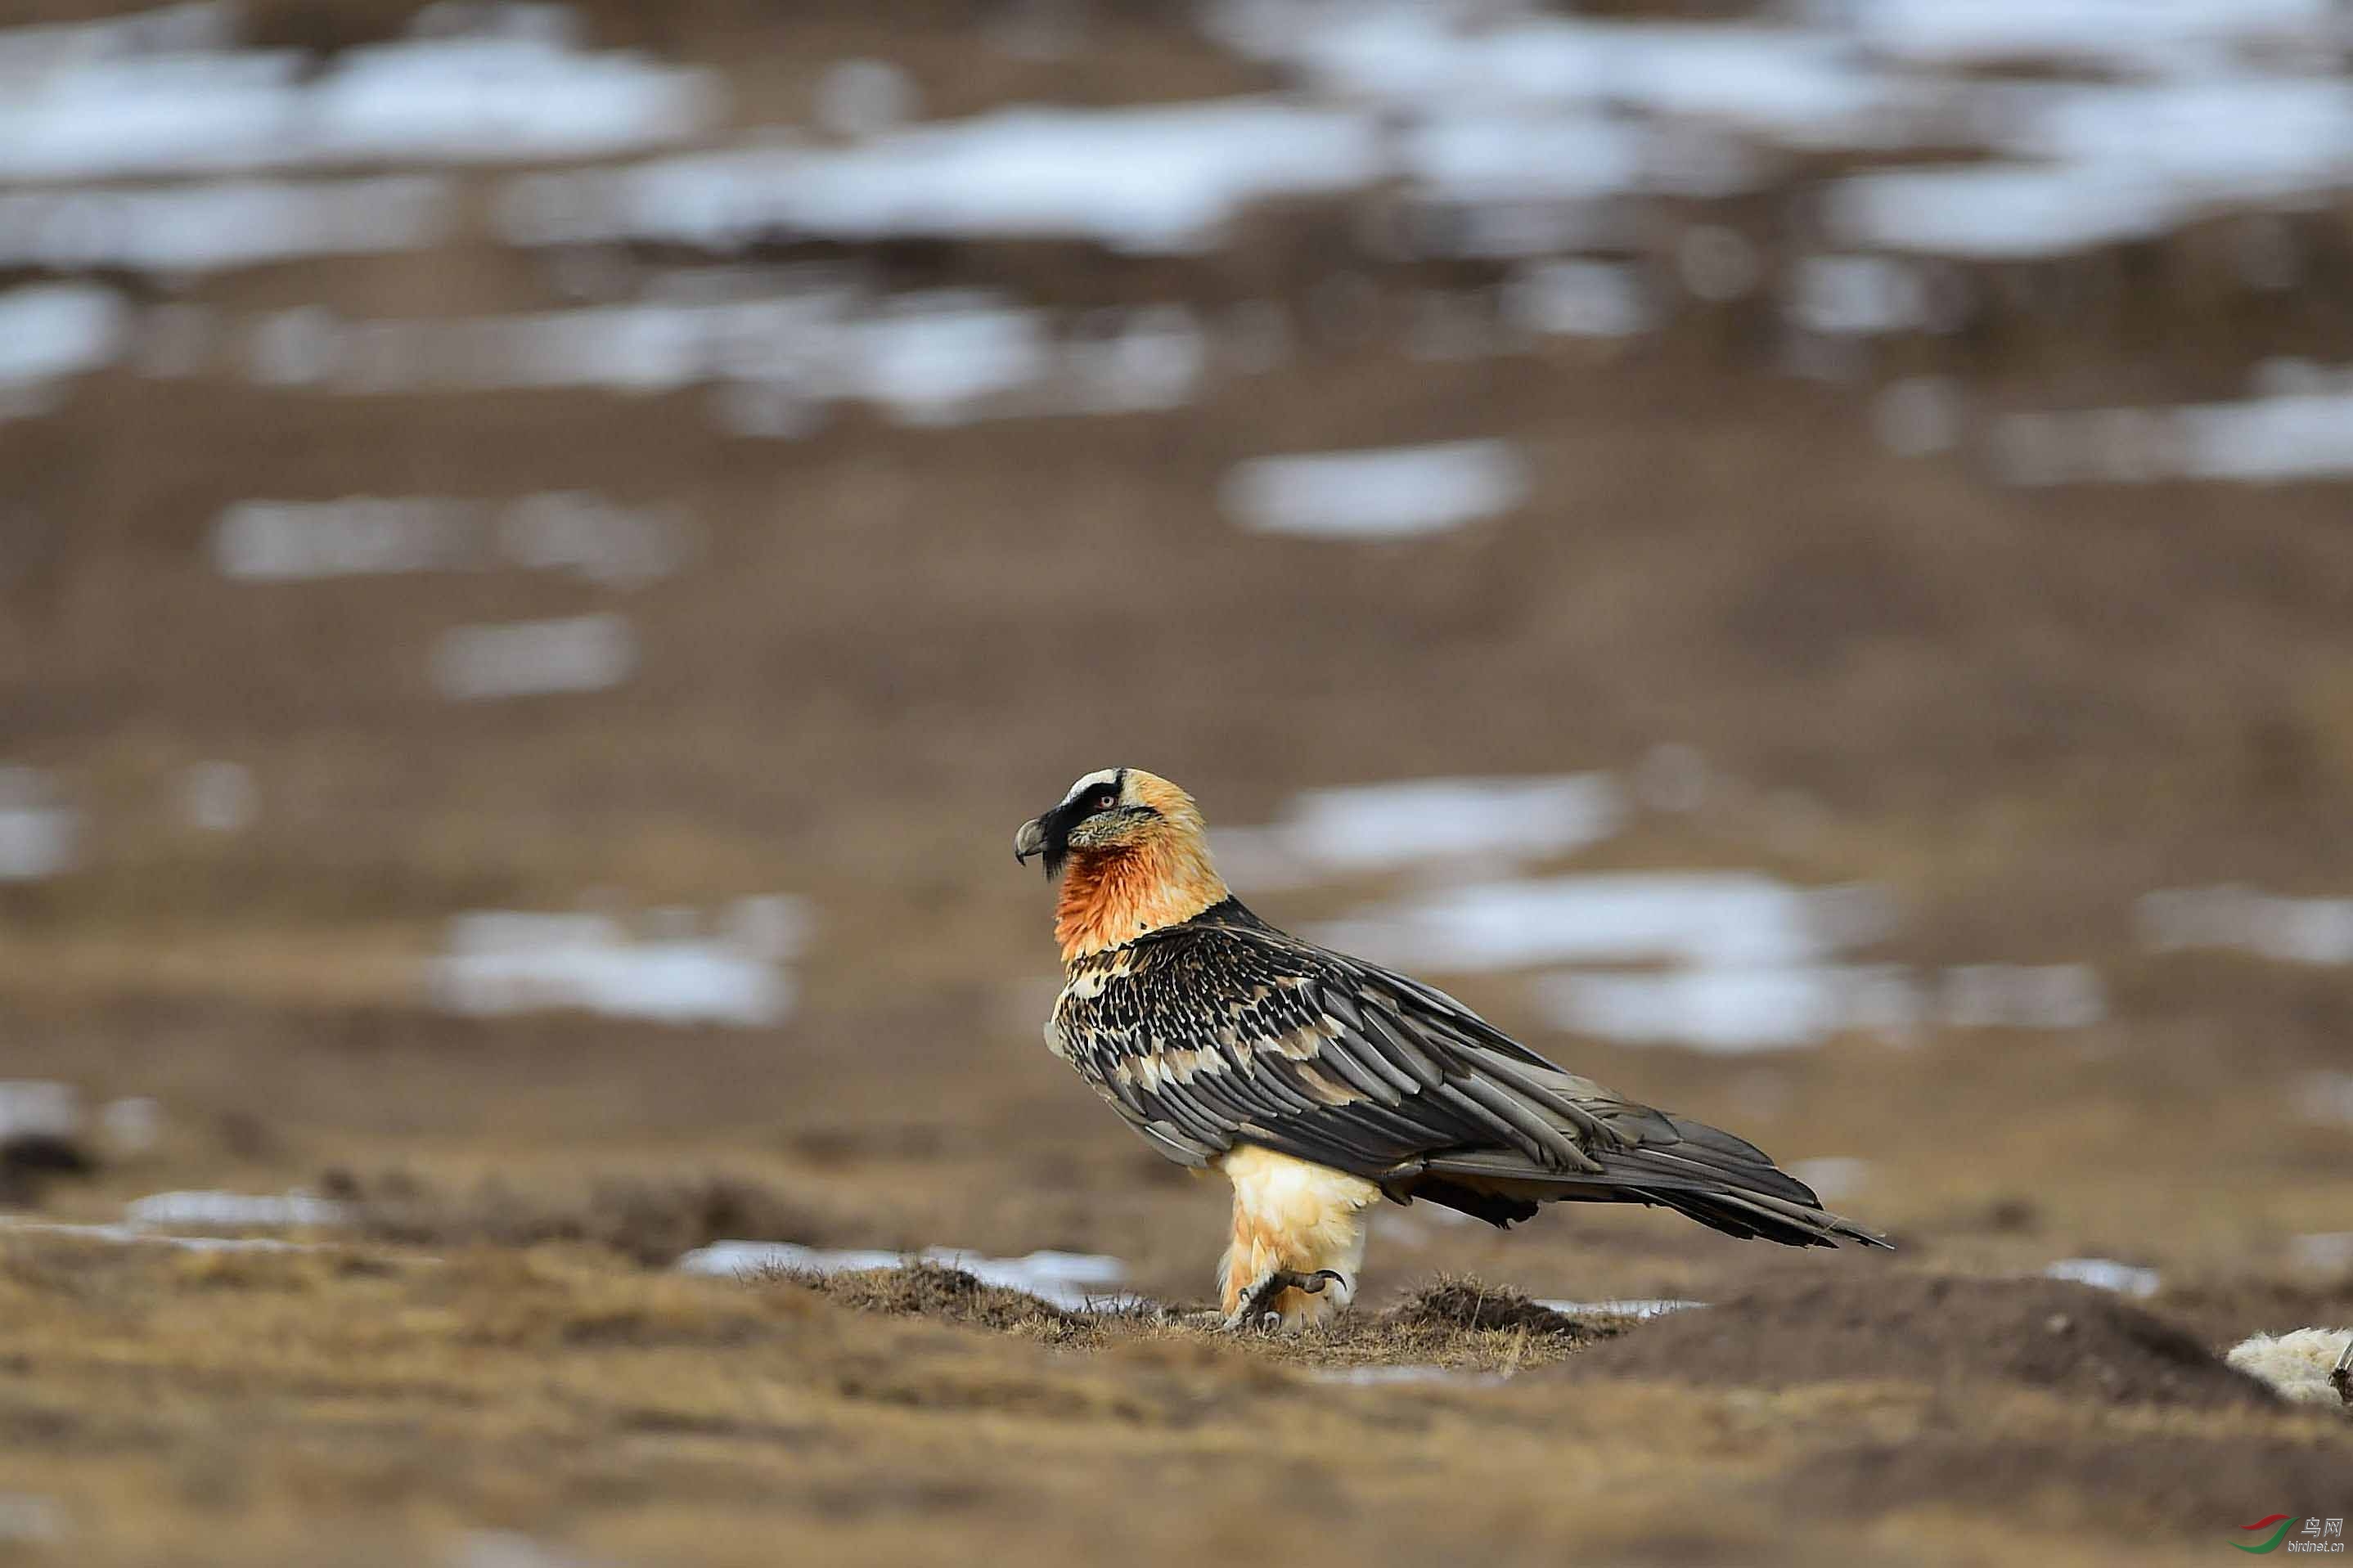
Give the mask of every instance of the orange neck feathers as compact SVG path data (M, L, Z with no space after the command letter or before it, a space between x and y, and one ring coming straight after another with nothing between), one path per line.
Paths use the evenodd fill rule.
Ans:
M1143 933L1187 920L1229 897L1228 889L1216 871L1197 832L1164 834L1138 844L1074 853L1063 879L1057 909L1055 932L1065 963L1132 940Z

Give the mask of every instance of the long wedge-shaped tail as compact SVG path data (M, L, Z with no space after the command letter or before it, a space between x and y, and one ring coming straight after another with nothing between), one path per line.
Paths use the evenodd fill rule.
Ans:
M1667 1207L1725 1234L1799 1247L1829 1247L1848 1243L1889 1249L1893 1243L1822 1207L1815 1193L1746 1141L1703 1122L1623 1101L1587 1100L1585 1107L1622 1145L1594 1149L1599 1172L1542 1173L1515 1153L1495 1151L1429 1157L1424 1169L1449 1185L1532 1206L1549 1202L1634 1202ZM1443 1187L1417 1194L1448 1203Z

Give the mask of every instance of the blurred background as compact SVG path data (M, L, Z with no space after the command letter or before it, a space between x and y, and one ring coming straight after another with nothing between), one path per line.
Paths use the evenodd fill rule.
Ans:
M194 3L12 0L0 48L0 1197L38 1224L165 1229L322 1228L444 1247L581 1242L651 1270L718 1241L1089 1257L1080 1277L1177 1300L1206 1297L1225 1202L1139 1146L1038 1042L1057 978L1047 889L1009 862L1010 830L1098 766L1147 766L1199 795L1228 879L1267 919L1430 977L1546 1052L1620 1089L1742 1131L1936 1268L2096 1276L2222 1336L2253 1328L2249 1291L2295 1315L2353 1307L2353 16L2333 0L1618 0L1588 5L1142 0ZM1381 1215L1366 1294L1462 1267L1552 1298L1713 1298L1787 1262L1658 1215L1556 1212L1510 1238L1416 1208Z

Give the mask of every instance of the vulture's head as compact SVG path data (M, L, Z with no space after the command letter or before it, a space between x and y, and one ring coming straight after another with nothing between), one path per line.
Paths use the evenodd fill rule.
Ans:
M1040 856L1050 879L1071 858L1155 849L1199 850L1204 846L1204 823L1193 799L1179 787L1158 776L1131 766L1101 770L1081 777L1057 806L1022 824L1015 836L1017 862Z

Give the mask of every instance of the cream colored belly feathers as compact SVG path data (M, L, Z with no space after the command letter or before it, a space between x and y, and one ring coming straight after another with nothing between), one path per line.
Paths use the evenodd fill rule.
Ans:
M1379 1189L1367 1180L1248 1144L1225 1154L1217 1163L1233 1185L1232 1239L1219 1269L1223 1309L1230 1316L1240 1309L1246 1289L1280 1269L1308 1275L1328 1268L1342 1280L1315 1294L1294 1289L1282 1289L1270 1305L1288 1332L1316 1324L1351 1300L1365 1255L1366 1222L1362 1211L1380 1198Z

